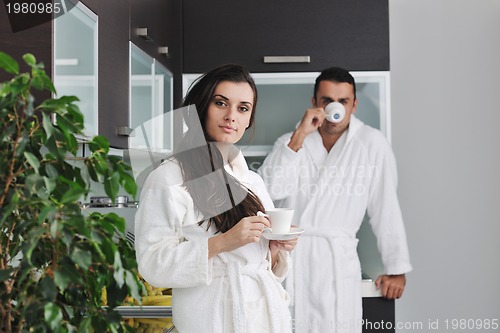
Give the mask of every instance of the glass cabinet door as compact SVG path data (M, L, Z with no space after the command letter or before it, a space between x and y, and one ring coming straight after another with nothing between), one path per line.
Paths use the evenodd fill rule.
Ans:
M155 59L154 62L155 79L154 92L154 109L153 114L154 118L158 120L155 131L154 130L155 136L154 141L156 146L162 151L168 152L172 150L173 144L173 116L172 112L173 106L173 74Z
M130 43L130 99L129 103L131 132L129 139L128 160L132 168L133 174L140 188L146 175L171 152L173 141L173 122L172 118L173 98L173 74L153 58L132 43Z
M84 115L84 132L86 136L90 137L98 134L98 80L97 76L98 64L98 47L97 43L98 25L98 16L80 2L67 13L54 19L54 83L58 96L71 95L78 97L80 101L76 103Z
M147 135L152 135L153 129L151 120L153 116L153 88L154 84L153 65L153 59L148 55L131 43L130 52L130 116L130 127L134 130L133 134L130 138L130 146L136 148L145 147L151 147L151 143L147 140L153 139Z
M171 112L173 104L173 74L153 58L140 49L135 45L131 43L130 46L130 126L134 130L130 138L130 148L145 149L155 152L169 152L172 148L172 114Z

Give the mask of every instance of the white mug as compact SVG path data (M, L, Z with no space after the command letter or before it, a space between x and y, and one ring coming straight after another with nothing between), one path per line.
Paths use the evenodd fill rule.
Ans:
M285 234L290 232L292 220L293 219L294 209L288 208L275 208L271 209L267 209L266 214L271 224L272 233L277 234Z

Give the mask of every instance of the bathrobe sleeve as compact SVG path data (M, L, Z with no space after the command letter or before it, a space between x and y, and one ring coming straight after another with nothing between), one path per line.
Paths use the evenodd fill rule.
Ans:
M305 153L304 148L296 152L289 148L288 146L292 133L288 133L278 138L276 141L271 152L269 153L261 167L258 170L259 175L263 178L267 189L270 195L273 200L281 200L297 193L299 186L299 179L300 165L302 157Z
M397 173L395 157L389 144L385 138L377 132L371 132L370 138L364 142L369 142L368 152L371 166L371 181L368 202L367 212L370 218L370 223L377 238L377 244L382 257L384 268L386 274L403 274L412 270L409 255L405 230L401 211L397 196Z
M211 278L211 266L212 260L208 260L208 242L197 239L186 239L181 229L187 225L197 223L193 202L187 191L181 186L182 178L178 165L172 161L168 161L150 173L142 189L140 203L135 222L135 244L139 273L152 285L156 287L167 287L176 288L191 287L210 284Z

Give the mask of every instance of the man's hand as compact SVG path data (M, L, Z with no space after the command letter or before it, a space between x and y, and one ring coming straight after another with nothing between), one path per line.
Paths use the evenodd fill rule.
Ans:
M294 132L290 141L288 145L292 150L297 151L301 148L304 140L307 136L318 129L322 124L326 116L323 108L313 108L311 109L307 109L301 121L298 126Z
M376 279L375 284L377 289L381 289L382 296L388 299L399 299L403 294L406 282L405 273L400 275L381 275Z

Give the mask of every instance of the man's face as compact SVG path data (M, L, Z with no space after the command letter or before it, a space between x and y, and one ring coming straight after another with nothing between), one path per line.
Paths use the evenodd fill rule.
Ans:
M344 82L320 81L316 95L312 100L313 107L319 107L324 109L330 102L339 102L344 106L346 113L344 119L339 123L333 123L325 120L321 127L320 132L327 135L341 135L348 127L351 114L355 112L357 104L357 99L354 98L354 90L351 84Z

